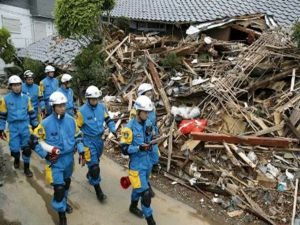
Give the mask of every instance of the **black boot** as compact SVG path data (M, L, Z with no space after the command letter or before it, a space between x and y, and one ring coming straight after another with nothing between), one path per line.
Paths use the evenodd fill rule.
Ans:
M142 212L138 207L138 201L131 201L131 203L129 209L130 212L140 218L143 218L144 217Z
M66 213L70 214L74 211L73 210L72 206L67 203L66 212Z
M95 185L94 184L94 188L96 193L97 198L100 202L104 202L107 198L107 197L103 192L99 184Z
M20 167L20 158L18 157L14 157L14 167L15 169L19 169Z
M152 215L146 218L147 222L147 225L156 225L156 223Z
M33 175L34 174L30 171L29 167L29 163L24 163L24 174L28 177L32 177Z
M67 225L67 220L65 212L59 212L59 225Z
M151 198L154 198L155 197L155 193L152 188L152 187L148 181L149 190Z

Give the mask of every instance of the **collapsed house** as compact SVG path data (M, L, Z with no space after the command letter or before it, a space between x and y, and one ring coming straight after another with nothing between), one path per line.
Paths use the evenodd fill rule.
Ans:
M110 15L114 18L125 16L129 18L138 31L143 30L139 24L150 23L145 27L163 27L167 35L156 32L144 34L127 34L111 25L105 29L106 39L102 52L107 55L105 61L111 72L110 85L104 88L111 94L103 98L111 114L117 121L117 127L121 127L128 121L129 112L133 105L138 86L145 81L154 85L159 129L162 137L159 147L161 153L162 175L174 182L196 192L200 192L208 199L224 208L229 217L240 218L245 212L250 213L268 224L287 224L299 217L295 208L297 204L299 158L298 158L300 134L300 81L298 77L300 66L300 53L288 35L290 26L299 18L300 6L298 0L280 1L224 1L220 0L212 1L147 1L137 4L135 0L120 0ZM55 37L50 37L19 52L19 57L28 57L52 64L64 70L75 70L71 62L79 52L81 47L88 45L89 40L85 39L81 42ZM106 146L109 151L120 155L116 141L112 136L108 136ZM187 36L177 36L174 27L186 31ZM158 31L155 29L146 29L146 31ZM171 32L167 31L170 24Z
M154 33L146 35L125 34L118 30L111 31L103 51L107 53L106 61L113 72L111 78L114 86L109 88L112 94L104 99L108 108L116 118L119 127L125 124L129 117L129 112L134 102L138 86L144 82L152 83L155 88L158 123L162 139L159 145L164 176L180 184L201 192L217 193L222 196L215 201L224 205L230 216L240 216L246 210L269 224L288 224L291 220L294 194L299 164L298 158L300 131L299 97L300 83L298 78L300 63L299 51L294 45L287 34L280 30L270 30L260 33L249 30L254 35L251 41L227 41L215 39L205 35L180 39L170 36L159 36ZM171 67L164 61L172 54L179 58L179 65ZM107 147L119 154L114 138L107 138Z

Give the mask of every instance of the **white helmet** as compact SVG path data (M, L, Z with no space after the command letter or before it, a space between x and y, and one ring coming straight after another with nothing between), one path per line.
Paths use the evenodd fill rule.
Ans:
M145 111L149 112L153 110L153 104L150 98L144 95L140 96L136 99L134 106L135 109L138 110Z
M48 64L45 68L45 73L54 72L55 72L55 68L53 66L49 65Z
M140 96L144 94L144 93L148 91L153 90L153 86L151 84L147 83L142 83L139 87L137 93L138 91L138 96Z
M98 98L103 95L102 94L102 93L96 86L92 85L90 86L86 89L85 97L88 98Z
M53 92L50 96L49 100L49 104L52 106L62 104L67 103L67 99L64 94L58 91Z
M68 74L63 74L61 78L61 83L69 82L72 78L72 76Z
M13 75L9 77L8 81L8 85L14 84L18 84L18 83L22 84L22 81L20 77L16 75Z
M26 70L24 73L24 77L25 79L28 78L33 78L34 73L30 70Z

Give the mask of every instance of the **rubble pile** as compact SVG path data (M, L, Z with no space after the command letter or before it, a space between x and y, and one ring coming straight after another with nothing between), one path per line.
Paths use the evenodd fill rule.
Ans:
M300 124L300 80L298 76L300 67L300 55L287 34L279 30L273 30L260 33L254 32L251 40L231 41L218 40L204 35L194 38L189 37L181 39L170 36L160 36L155 33L145 35L127 34L120 30L111 30L104 49L107 55L106 61L111 69L113 87L108 88L111 95L104 98L108 108L117 119L119 128L126 123L135 98L138 86L145 81L155 86L156 108L160 133L163 138L159 145L164 176L177 183L195 191L201 192L214 203L220 205L226 210L229 217L239 217L244 213L250 213L268 224L289 224L292 219L292 213L297 201L298 183ZM113 149L116 142L110 135L106 144Z

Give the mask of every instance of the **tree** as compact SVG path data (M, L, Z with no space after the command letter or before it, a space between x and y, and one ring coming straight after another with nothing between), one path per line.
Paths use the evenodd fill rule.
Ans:
M55 7L55 23L59 34L62 36L67 38L70 37L80 38L82 36L86 36L95 37L99 36L99 26L100 18L102 14L102 10L103 0L75 0L77 1L71 0L57 0Z
M113 9L115 5L115 0L104 0L102 8L103 11L107 11L108 15L108 22L110 22L110 14Z
M12 62L16 53L16 52L15 48L11 42L10 37L11 37L10 33L7 29L3 28L1 28L0 31L0 58L2 58L6 64Z
M292 32L292 37L297 43L299 49L300 47L300 21L298 22L297 22L293 25L292 30L293 34Z
M111 11L115 4L115 0L75 0L57 0L55 7L55 23L59 34L62 36L67 38L70 37L80 38L82 36L88 36L94 38L98 40L101 39L101 18L103 11Z

